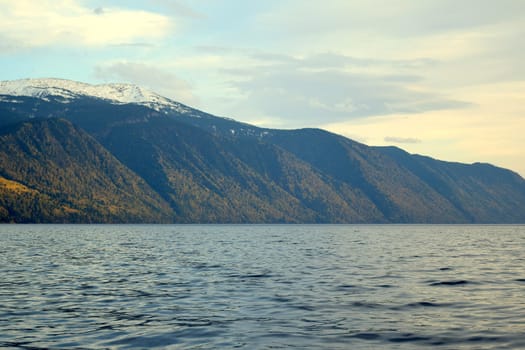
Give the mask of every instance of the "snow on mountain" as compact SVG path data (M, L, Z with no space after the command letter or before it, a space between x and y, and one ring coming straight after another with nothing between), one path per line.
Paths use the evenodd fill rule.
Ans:
M9 81L0 81L0 95L23 96L33 97L47 100L51 97L60 97L67 101L83 96L98 98L111 101L112 103L121 104L133 103L143 105L154 109L158 111L175 111L181 113L191 113L191 108L157 94L151 91L132 84L119 83L94 85L85 83L62 79L46 78L48 79L24 79Z

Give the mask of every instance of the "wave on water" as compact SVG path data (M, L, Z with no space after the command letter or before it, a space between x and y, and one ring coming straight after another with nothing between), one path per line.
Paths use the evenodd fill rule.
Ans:
M66 225L8 226L0 227L0 348L29 350L96 349L264 349L294 348L307 349L423 349L427 348L496 350L525 348L525 305L523 301L523 264L525 252L520 244L502 244L501 236L508 242L525 242L525 226L358 226L252 226L180 226L116 225L70 226Z

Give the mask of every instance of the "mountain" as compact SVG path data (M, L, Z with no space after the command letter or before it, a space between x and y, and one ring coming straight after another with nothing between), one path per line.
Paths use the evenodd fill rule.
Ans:
M146 106L154 109L158 111L163 110L167 111L174 110L181 112L190 112L189 108L179 103L170 100L146 89L130 84L110 84L94 85L62 79L24 79L12 81L0 81L0 91L3 95L36 97L47 102L51 99L65 103L71 102L83 96L95 98L116 104L123 104L132 103Z
M14 124L0 130L0 220L22 222L107 222L112 223L135 222L169 222L172 212L168 205L140 178L130 171L90 136L64 119L42 119Z
M511 171L486 164L465 164L446 162L407 153L396 147L371 147L320 129L280 130L262 128L205 113L130 84L93 85L57 79L28 79L0 82L0 194L0 221L33 222L164 222L193 223L525 223L525 180Z

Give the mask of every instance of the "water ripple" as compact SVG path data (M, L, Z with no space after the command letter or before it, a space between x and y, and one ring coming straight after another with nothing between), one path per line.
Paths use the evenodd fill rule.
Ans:
M518 242L525 242L525 226L171 226L130 226L0 225L0 348L13 349L205 349L228 348L257 349L287 348L310 349L416 349L440 347L448 349L524 349L525 305L522 301L524 251Z

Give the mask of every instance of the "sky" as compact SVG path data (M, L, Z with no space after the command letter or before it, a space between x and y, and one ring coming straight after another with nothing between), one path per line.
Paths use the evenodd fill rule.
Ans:
M525 0L272 0L256 1L234 0L0 0L0 80L53 77L93 83L127 82L140 85L167 97L205 111L263 127L287 129L309 127L322 128L373 146L395 145L409 152L444 160L469 163L486 162L511 169L525 177Z

